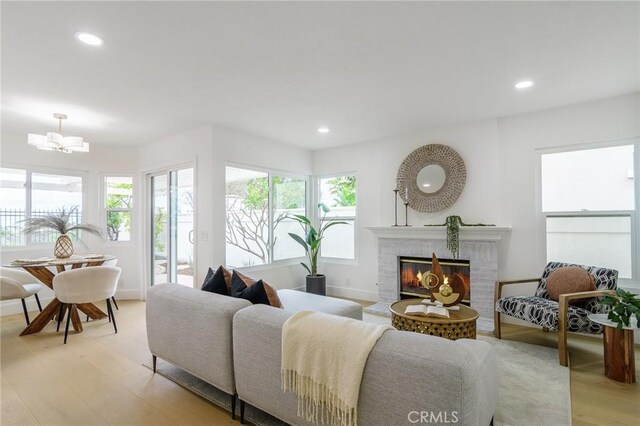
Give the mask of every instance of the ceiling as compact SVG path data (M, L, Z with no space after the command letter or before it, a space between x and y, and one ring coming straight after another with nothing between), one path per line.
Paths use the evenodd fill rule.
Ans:
M51 114L58 111L69 115L64 133L78 135L93 143L123 145L144 143L206 123L214 123L310 149L350 144L430 127L538 110L639 91L640 85L640 11L638 2L299 2L216 3L149 2L2 2L2 135L53 130L57 125ZM104 45L96 48L79 43L73 36L76 31L90 31L104 38ZM515 81L532 78L536 86L523 92L514 90ZM327 125L332 131L322 136L316 129Z

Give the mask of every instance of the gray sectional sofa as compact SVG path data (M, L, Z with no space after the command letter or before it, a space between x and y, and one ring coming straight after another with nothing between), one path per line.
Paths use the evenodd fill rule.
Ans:
M241 414L246 402L290 424L311 425L297 414L297 401L294 395L282 392L280 379L281 335L283 323L297 310L311 308L358 319L362 317L361 306L352 302L288 290L278 291L285 310L262 305L251 305L245 301L172 284L152 286L147 295L147 326L150 350L154 358L159 357L230 394L234 413L236 393L241 403ZM376 344L367 361L361 384L357 424L366 426L412 425L427 422L431 424L490 425L497 400L497 369L495 356L490 345L484 342L463 339L454 342L442 338L398 331L387 331Z

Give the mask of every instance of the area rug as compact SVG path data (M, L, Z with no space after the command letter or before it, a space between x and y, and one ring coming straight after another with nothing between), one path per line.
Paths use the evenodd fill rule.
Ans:
M501 340L488 336L478 335L478 339L490 343L495 350L499 361L499 399L494 420L494 425L507 426L558 426L571 425L571 408L569 374L569 369L558 364L558 354L557 349L505 340ZM171 364L158 359L157 372L163 376L226 410L230 410L230 397L225 393ZM251 423L261 426L282 426L287 424L258 409L247 404L244 417ZM368 322L381 323L390 323L390 318L365 313L364 320ZM239 416L239 403L236 411ZM150 368L146 362L145 367Z
M230 396L224 392L183 370L169 363L158 358L156 372L166 378L187 389L214 404L217 405L230 412L231 408ZM287 424L263 411L256 408L246 403L245 408L245 419L254 425L263 426L287 426ZM239 400L236 407L236 419L239 419L240 408ZM151 359L148 363L143 363L145 367L152 369L150 365Z
M570 370L558 364L558 349L506 340L501 340L490 336L479 334L476 339L490 343L496 352L499 364L499 398L494 421L494 425L507 426L560 426L571 425ZM390 317L365 313L362 320L379 324L389 324Z

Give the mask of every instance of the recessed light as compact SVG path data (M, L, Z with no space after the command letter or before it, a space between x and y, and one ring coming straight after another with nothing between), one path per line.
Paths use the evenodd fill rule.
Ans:
M432 186L428 183L425 183L421 186L425 187L429 187Z
M321 127L317 129L318 133L325 134L330 132L330 129L326 127Z
M93 46L99 46L103 44L103 40L98 36L94 34L85 32L77 32L75 35L77 39L86 44Z
M534 85L533 81L529 80L525 80L523 81L517 82L514 87L517 89L524 89L532 87Z

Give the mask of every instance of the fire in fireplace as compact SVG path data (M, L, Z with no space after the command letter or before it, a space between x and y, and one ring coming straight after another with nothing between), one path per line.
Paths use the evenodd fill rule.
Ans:
M416 297L429 298L431 293L428 287L432 271L432 258L399 256L399 275L400 297L402 299ZM446 280L450 279L455 273L461 277L465 287L465 295L462 302L466 304L470 304L470 264L469 260L438 259Z

